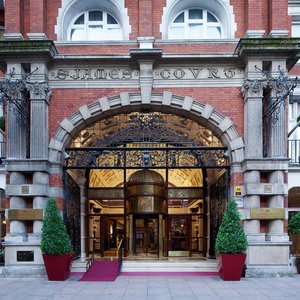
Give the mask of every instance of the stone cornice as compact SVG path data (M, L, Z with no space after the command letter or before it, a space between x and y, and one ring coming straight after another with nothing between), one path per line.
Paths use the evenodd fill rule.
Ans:
M44 60L48 60L52 61L58 53L54 43L52 40L34 40L26 41L0 41L0 61L7 61L11 59L18 60L20 59L25 60L27 59L31 61L43 59Z
M251 38L253 39L245 38L241 38L234 52L237 55L243 59L248 56L255 56L266 57L270 58L271 54L272 55L280 56L287 59L287 66L288 70L291 69L298 60L300 56L300 47L299 49L300 39L298 38Z

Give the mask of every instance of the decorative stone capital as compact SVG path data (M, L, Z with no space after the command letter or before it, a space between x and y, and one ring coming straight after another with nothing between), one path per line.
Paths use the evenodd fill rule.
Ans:
M22 99L22 92L24 92L26 88L24 81L23 81L20 79L15 79L13 80L9 78L4 78L4 79L0 81L0 98L2 95L15 100Z
M256 98L261 98L263 95L263 89L267 87L268 85L267 80L265 79L256 79L252 80L250 79L246 79L242 87L241 91L244 98L251 98L249 97Z
M287 97L293 86L294 82L290 79L286 79L284 83L280 82L277 80L273 80L271 79L268 84L268 85L271 90L271 96L273 97L280 98L285 96L287 99Z
M27 82L26 85L27 88L30 92L30 98L33 100L41 100L45 99L48 103L52 94L48 84L47 82Z

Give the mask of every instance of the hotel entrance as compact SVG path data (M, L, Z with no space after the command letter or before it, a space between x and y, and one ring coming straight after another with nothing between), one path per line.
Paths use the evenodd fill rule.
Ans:
M88 217L86 246L88 250L87 255L93 252L105 257L115 256L121 236L123 237L124 257L153 257L160 258L176 256L187 257L206 256L209 246L215 242L210 240L207 232L215 232L215 225L207 216L209 215L207 178L224 178L228 167L228 159L225 155L227 148L223 146L221 140L209 129L195 121L179 116L158 112L133 112L104 118L85 128L66 150L67 158L65 172L85 171L87 181L86 192ZM220 201L226 203L226 197L218 191ZM217 214L222 215L222 211L218 209ZM227 180L225 180L225 189L227 189Z

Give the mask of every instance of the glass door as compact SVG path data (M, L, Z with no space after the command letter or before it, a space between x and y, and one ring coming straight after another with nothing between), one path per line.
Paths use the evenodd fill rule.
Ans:
M156 217L147 217L137 216L135 219L135 255L142 255L149 256L153 255L158 256L158 218Z
M185 215L169 215L169 231L168 229L169 235L169 248L168 255L171 256L190 256L189 235L190 221L189 216Z

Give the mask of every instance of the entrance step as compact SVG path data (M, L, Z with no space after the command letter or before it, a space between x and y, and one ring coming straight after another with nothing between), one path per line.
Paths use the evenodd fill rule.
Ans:
M126 274L130 275L130 273L182 273L210 273L213 275L218 273L218 265L217 261L213 259L203 260L199 261L195 260L186 260L182 261L170 260L166 261L140 260L136 261L130 260L124 260L122 265L121 274L125 275Z
M87 262L81 262L80 259L79 259L72 261L70 272L73 273L81 273L86 272L86 266Z

